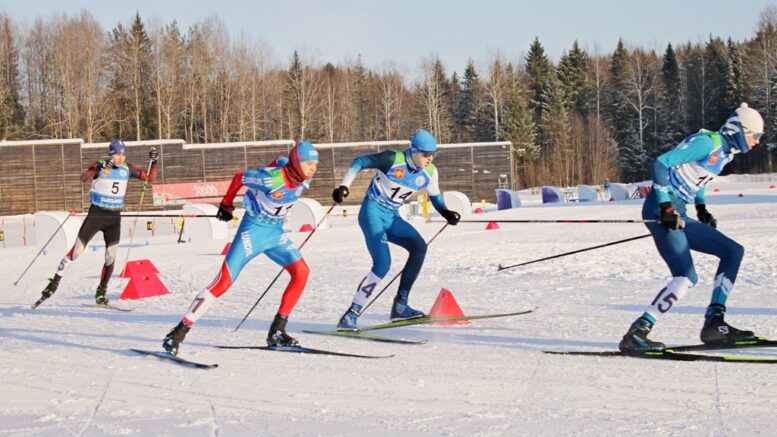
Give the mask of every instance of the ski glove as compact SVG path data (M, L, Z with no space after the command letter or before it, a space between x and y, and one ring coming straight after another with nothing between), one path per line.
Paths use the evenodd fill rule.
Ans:
M333 199L337 204L341 204L345 198L347 198L349 194L349 190L347 186L341 185L333 191L332 197Z
M109 170L115 167L113 163L110 159L100 162L98 160L97 166L98 170Z
M717 220L713 216L706 208L706 204L697 204L696 207L698 220L702 223L709 224L713 228L717 228Z
M151 162L156 162L159 156L159 153L157 149L155 148L151 148L148 155Z
M671 230L675 230L682 229L685 224L680 215L672 206L671 202L664 202L660 204L661 212L660 223Z
M444 209L444 210L440 212L441 216L446 219L447 223L450 225L457 225L460 219L460 215L458 212L451 210L447 209Z
M222 202L219 206L219 209L216 215L217 219L222 221L227 222L233 219L233 212L235 208L233 205L227 205Z

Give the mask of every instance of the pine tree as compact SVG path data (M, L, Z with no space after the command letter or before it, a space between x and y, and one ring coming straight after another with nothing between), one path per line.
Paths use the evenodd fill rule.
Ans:
M16 39L11 21L7 16L0 13L0 139L21 139L25 115L20 99L19 70L18 65L19 59Z
M564 91L566 98L570 105L569 109L573 111L581 117L586 117L590 111L590 106L592 101L591 90L591 85L589 80L590 60L586 52L581 49L577 41L575 41L571 50L563 55L559 63L558 72L558 76Z
M707 105L709 115L709 119L705 128L715 130L724 123L731 111L732 104L729 99L729 94L727 91L730 85L730 79L728 51L722 39L718 38L711 38L709 42L706 44L705 51L706 74L708 94Z
M657 108L659 123L658 146L655 154L660 154L672 148L684 138L685 134L682 122L682 100L680 69L676 54L671 44L668 44L663 57L663 62L661 70L661 82L659 103Z
M478 113L481 107L482 95L482 85L472 59L470 58L467 63L463 76L461 94L456 117L457 123L460 127L460 141L465 142L477 141L481 139L478 134Z
M529 107L534 113L534 117L535 123L539 123L541 119L545 95L550 82L556 73L553 65L545 54L544 49L536 36L526 57L526 69L528 82L529 102Z
M140 140L144 138L154 138L157 132L155 116L152 78L151 43L139 14L135 14L129 31L120 24L110 32L110 43L111 99L114 103L114 109L117 113L117 125L113 133L115 137Z
M515 151L514 158L517 176L521 182L515 186L529 186L536 185L537 181L534 172L534 163L540 155L541 149L535 141L536 133L532 112L528 108L528 102L524 90L514 88L508 97L503 114L500 137L512 143Z

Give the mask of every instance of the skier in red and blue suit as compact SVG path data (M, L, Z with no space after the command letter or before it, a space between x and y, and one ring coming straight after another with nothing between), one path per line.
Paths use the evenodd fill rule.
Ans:
M308 279L309 269L297 247L284 235L282 227L285 217L292 206L309 186L318 166L318 152L310 142L301 142L291 149L289 159L280 158L268 166L236 173L219 207L217 218L223 221L233 220L233 200L241 187L248 187L243 202L246 211L219 272L213 282L204 290L197 295L180 323L168 333L163 342L164 349L174 354L193 324L204 314L217 298L223 295L236 280L244 266L252 259L261 254L267 255L270 259L283 267L292 277L283 294L279 309L270 327L267 339L268 346L294 346L298 344L297 340L287 334L285 330L289 315L300 297Z

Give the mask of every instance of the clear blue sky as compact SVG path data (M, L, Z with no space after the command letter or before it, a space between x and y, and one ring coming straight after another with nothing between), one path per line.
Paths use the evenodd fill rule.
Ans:
M521 59L535 36L539 37L547 52L555 60L577 40L589 52L611 53L621 36L627 44L662 51L668 42L705 41L710 34L740 40L753 36L760 11L775 1L755 0L726 1L718 0L569 0L511 1L479 0L473 1L443 0L330 0L313 1L247 0L242 2L229 0L141 0L135 1L95 0L0 0L0 9L19 24L30 23L37 17L61 13L76 14L86 9L108 30L118 23L128 23L137 10L145 22L155 18L165 24L176 19L183 29L214 14L223 21L233 37L243 31L251 37L262 41L272 49L275 59L285 64L293 51L298 48L313 53L319 62L341 62L361 54L366 66L377 67L387 61L394 61L414 76L423 57L434 53L440 57L448 70L462 71L469 56L481 67L497 50L512 61Z

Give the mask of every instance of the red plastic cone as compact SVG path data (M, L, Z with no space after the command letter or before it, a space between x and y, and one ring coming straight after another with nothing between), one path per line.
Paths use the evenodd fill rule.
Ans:
M138 299L163 295L168 294L169 291L157 276L159 272L153 264L147 259L142 260L130 261L127 265L125 270L121 272L121 277L130 278L129 282L118 299Z
M770 184L769 189L773 189L777 188L777 186L775 185L771 185Z
M717 188L714 188L713 192L720 192L720 189L716 187Z
M221 255L226 255L231 247L231 242L227 242L223 249L221 253Z
M120 300L133 299L131 300L159 296L169 294L169 290L164 285L156 275L145 276L144 274L140 276L132 276L129 282L119 298Z
M500 229L498 223L494 222L489 222L486 227L485 229L487 230L491 230Z
M311 224L306 224L308 223L304 224L300 227L299 232L312 232L314 228L313 227Z
M129 278L135 275L152 275L159 274L159 272L150 260L144 259L140 260L129 261L126 266L126 269L120 273L120 277L125 278Z
M463 317L464 313L456 301L451 291L442 287L433 306L429 312L429 317ZM472 322L465 320L459 321L436 322L435 325L446 325L469 324Z
M478 207L472 212L476 214L480 213L484 213L484 212L483 208L479 207Z

